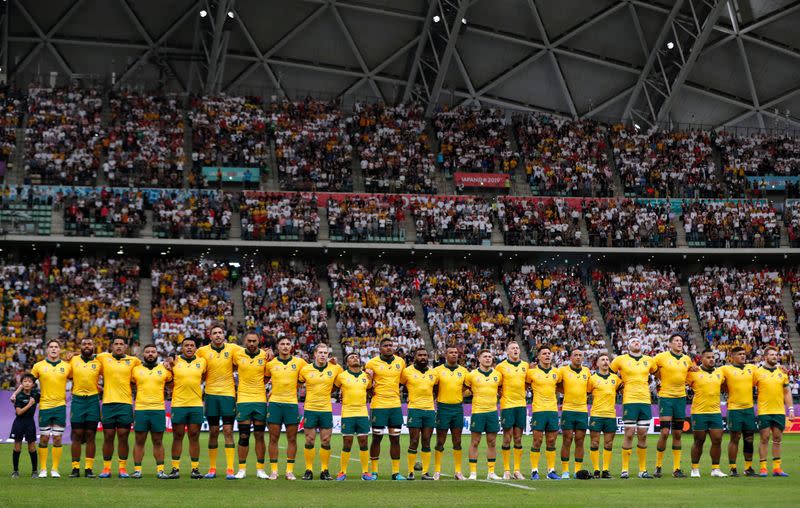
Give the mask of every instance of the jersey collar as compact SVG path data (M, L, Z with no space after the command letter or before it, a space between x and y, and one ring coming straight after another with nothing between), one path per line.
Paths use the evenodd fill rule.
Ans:
M61 359L58 359L58 360L54 362L49 360L50 359L45 359L45 361L49 364L53 366L57 366L61 361Z
M677 355L671 352L673 351L669 351L670 355L672 356L677 360L679 360L683 358L683 354Z
M643 358L644 355L642 354L643 355L634 356L633 354L629 353L628 352L628 356L634 360L638 362L639 361Z
M519 366L521 364L521 360L514 362L509 359L506 359L506 362L515 367Z
M490 369L489 371L483 371L479 366L476 370L485 376L487 376L491 375L491 374L494 369Z
M538 369L547 374L548 373L553 369L552 364L551 367L550 367L546 369L540 366L537 366Z
M88 363L96 359L96 355L92 355L88 360L83 357L83 355L79 355L80 358L86 363Z
M601 374L600 372L596 372L596 375L604 379L607 379L610 375L611 374L610 372L607 374Z
M701 370L705 372L710 374L714 372L715 369L714 368L708 369L704 368L706 367L700 366Z
M260 353L262 351L258 350L253 354L251 354L246 348L244 351L247 355L249 357L252 359L257 357Z
M223 346L219 348L217 348L211 343L209 345L212 350L218 353L222 352L225 348L225 344L221 345Z
M457 363L456 365L451 367L446 363L444 363L443 366L449 370L452 371L454 371L458 369L459 365Z
M115 355L112 353L111 357L118 361L123 359L127 356L123 354L124 355L119 356Z
M770 372L775 372L773 371L777 370L777 366L772 368L769 367L765 364L761 366L766 370Z
M323 372L328 366L327 362L325 365L324 365L320 367L315 364L317 363L312 363L313 367L320 372Z
M362 374L363 374L364 371L362 370L358 372L354 372L348 369L345 371L357 378Z
M293 356L290 355L288 359L282 359L276 356L276 359L280 362L285 365L287 365L293 360Z
M571 370L576 373L581 373L583 369L583 367L581 366L576 369L570 364L569 366L570 370Z
M180 358L184 360L186 363L190 363L196 360L197 356L195 355L189 358L185 357L184 355L180 355Z
M390 365L395 361L395 355L392 355L388 361L384 359L381 355L379 355L379 359L385 362Z

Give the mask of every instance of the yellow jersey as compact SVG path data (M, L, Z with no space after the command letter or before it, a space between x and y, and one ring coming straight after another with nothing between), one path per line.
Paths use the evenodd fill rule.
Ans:
M293 356L286 360L282 360L276 357L267 363L266 372L267 377L271 378L272 386L269 401L281 403L298 404L297 391L299 373L307 364L306 360Z
M688 373L688 383L694 391L694 395L691 407L691 414L716 414L721 413L720 403L721 395L721 387L725 379L719 369L712 369L710 372L701 367L698 371Z
M59 359L56 363L48 360L43 360L35 363L30 373L39 380L40 390L40 404L39 409L44 410L58 407L66 405L66 390L67 380L71 373L71 368L69 363Z
M304 410L323 412L332 412L331 395L332 390L337 377L344 370L338 365L329 363L321 368L317 367L315 363L310 363L300 371L299 382L304 383L306 390L306 394L304 406Z
M528 370L527 381L531 385L533 394L532 408L532 412L553 411L558 411L557 403L556 386L562 380L559 370L552 367L546 370L536 366Z
M445 363L436 367L434 370L438 387L437 402L445 404L459 404L463 403L463 387L469 372L465 367L458 365L452 368L447 366Z
M206 360L207 366L205 393L211 395L230 396L232 397L236 395L233 373L233 362L234 354L245 349L240 346L230 343L225 343L221 349L214 348L212 344L208 344L197 349L196 356Z
M660 380L660 387L658 391L658 396L666 398L678 398L686 396L686 383L689 370L693 363L688 356L682 354L678 356L674 355L670 350L657 354L654 358Z
M740 367L731 364L720 367L728 393L728 410L748 409L754 407L753 388L756 380L755 378L756 368L754 365L746 364Z
M479 369L470 371L467 377L465 383L470 389L472 393L472 413L475 414L489 412L497 412L498 394L498 390L503 382L503 375L495 369L486 372Z
M373 358L366 363L364 370L373 370L373 394L371 402L371 408L395 408L401 406L399 385L402 372L406 367L405 360L395 355L389 362L385 361L378 356Z
M755 380L755 385L758 391L758 415L785 414L784 395L784 389L789 384L788 376L779 368L770 369L762 365L756 369Z
M564 396L562 406L562 411L588 412L588 399L587 395L588 385L588 381L591 374L588 368L581 366L576 372L569 364L562 366L558 369L562 382Z
M102 353L96 356L101 364L104 385L102 404L115 403L133 404L133 400L131 388L132 375L133 369L137 366L141 365L141 361L135 357L127 355L118 358L110 353Z
M403 370L401 376L400 383L406 386L408 393L408 409L434 410L433 389L436 383L436 374L434 370L429 368L422 372L412 365Z
M593 395L590 417L616 418L616 396L622 381L616 374L610 372L606 376L599 373L591 375L588 382L587 391Z
M501 409L505 409L526 406L526 382L527 372L530 368L528 363L523 361L513 362L507 359L498 364L496 368L503 376L502 391L500 401L500 405Z
M265 352L259 349L255 355L250 355L247 350L242 348L234 353L234 362L238 371L238 380L237 403L267 403L265 378L267 361Z
M610 366L610 370L619 375L624 385L623 400L623 404L632 403L637 403L650 404L651 400L649 386L649 375L655 372L657 367L652 357L645 355L635 357L628 354L624 354L614 358Z
M133 369L132 380L136 383L137 389L135 404L136 411L143 410L165 410L164 388L172 379L172 375L162 363L150 368L144 365L137 366Z
M94 356L88 361L85 361L80 354L71 358L69 363L72 370L72 394L78 396L87 396L99 394L98 384L100 376L102 372L102 366L99 360Z
M366 373L362 371L355 373L345 370L338 374L335 380L335 385L340 388L342 401L342 405L341 414L342 418L349 417L368 417L367 404L367 391L372 385L371 381Z
M172 407L203 407L203 402L202 383L207 371L207 365L206 360L195 355L191 358L185 358L181 355L176 358L172 368L173 382Z

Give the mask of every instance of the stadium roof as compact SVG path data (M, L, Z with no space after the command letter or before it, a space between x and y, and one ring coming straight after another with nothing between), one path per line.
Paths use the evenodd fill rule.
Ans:
M160 84L176 91L225 91L263 95L314 96L395 101L416 97L439 103L472 104L637 122L671 121L681 123L782 128L800 126L800 10L800 0L702 0L650 1L628 0L108 0L8 0L3 25L3 71L19 85L38 78L46 83L51 72L109 83L113 72L116 83L151 88ZM434 78L420 84L433 68Z

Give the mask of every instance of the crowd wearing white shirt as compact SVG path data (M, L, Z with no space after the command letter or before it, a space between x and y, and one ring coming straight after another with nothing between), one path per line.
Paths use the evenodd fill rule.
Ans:
M769 201L724 201L696 201L684 202L681 219L684 225L687 241L703 246L721 248L752 247L758 248L771 247L778 247L780 243L780 233L778 212Z
M318 213L316 195L309 199L299 194L291 194L260 192L247 192L242 195L240 203L240 209L242 229L242 238L249 240L272 240L295 239L305 241L316 241L318 236L320 221Z
M520 199L500 197L497 201L497 216L504 235L504 244L509 245L539 245L562 246L581 246L580 212L566 203L564 199Z
M219 191L163 191L161 196L153 205L153 232L155 236L171 238L214 239L223 239L228 238L230 231L233 211L236 206L236 199L232 194Z
M589 239L589 245L597 247L675 247L677 238L676 228L672 223L672 214L670 204L626 199L610 199L606 200L593 200L584 203L584 213Z
M518 163L518 155L513 148L506 132L508 123L504 112L497 109L476 109L461 107L437 112L433 120L433 124L439 144L440 158L438 162L448 174L458 171L491 173L511 173Z
M411 198L411 204L415 225L417 243L433 243L454 242L472 244L480 244L484 241L491 239L492 233L494 227L492 218L495 213L492 203L483 198L477 197L464 198L428 197L421 196Z

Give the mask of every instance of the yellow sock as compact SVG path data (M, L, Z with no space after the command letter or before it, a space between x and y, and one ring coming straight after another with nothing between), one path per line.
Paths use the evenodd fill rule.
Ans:
M510 471L511 469L511 452L510 448L501 448L501 452L503 463L504 472L505 471Z
M209 458L209 470L216 470L217 458L218 452L218 448L209 448L208 452Z
M657 469L663 466L664 451L661 450L657 450L656 465Z
M74 469L79 469L80 467L80 461L75 461L74 459L71 463L71 468Z
M773 469L781 469L782 463L781 459L779 458L773 458Z
M287 459L286 469L286 473L293 473L294 465L295 462L294 459Z
M400 460L398 459L391 459L391 464L392 474L398 474L400 471ZM411 464L412 470L413 468L413 464Z
M462 450L453 450L454 464L454 472L457 473L461 473L462 471Z
M561 465L562 471L569 471L569 461L567 460L568 461L561 460Z
M265 468L265 464L263 460L257 460L256 469L257 471L262 470L262 472Z
M407 456L408 471L413 472L417 456L417 452L416 451L414 452L408 451Z
M712 464L712 469L719 469L720 467L720 465L718 464Z
M127 470L127 459L119 459L118 464L118 469L121 470Z
M469 466L470 474L477 474L477 460L469 459Z
M239 471L240 470L246 470L246 461L244 462L240 461L238 464Z
M434 472L439 473L441 473L441 468L443 452L438 450L434 450Z
M180 462L179 458L178 460L173 459L172 461L171 459L171 464L173 469L179 469L180 467ZM110 462L109 460L109 466L107 467L110 467Z
M134 467L134 471L142 472L142 466L140 465L135 465Z
M600 470L600 464L599 462L600 458L600 454L599 449L590 449L590 460L592 464L592 469L595 471Z
M88 469L93 469L95 460L92 456L92 458L86 457L85 460L85 468Z
M340 472L346 474L350 458L351 452L347 451L342 451L340 455ZM362 454L364 453L363 451Z
M373 459L371 459L371 471L377 473L379 470L379 459L377 458Z
M603 455L603 464L602 469L606 471L610 470L610 465L612 461L612 457L613 455L611 450L605 450L604 448Z
M369 450L363 450L359 452L359 457L361 468L362 475L363 474L369 473L369 465L370 463Z
M487 462L488 474L493 474L495 471L496 459L492 458L494 459L487 459Z
M63 450L62 446L53 446L52 455L52 469L57 470L59 465Z
M540 451L531 451L530 454L531 468L532 472L534 470L538 471L538 466L540 459Z
M270 460L270 464L271 472L277 474L278 472L278 464L277 460Z
M746 460L745 459L744 464L745 469L748 469L752 467L752 460Z
M514 471L520 471L522 462L523 450L521 447L517 448L515 446L513 455L514 457Z
M675 470L680 469L682 450L678 449L674 449L672 450L673 460L673 469Z
M199 460L191 460L190 463L192 469L199 469Z
M761 459L760 458L759 463L761 469L766 469L767 464L767 460L765 459Z
M159 473L163 472L164 470L164 465L163 463L161 464L157 464L156 468L156 472Z
M420 459L422 463L423 467L423 471L427 472L430 471L430 460L431 454L430 450L426 451L422 451L420 454Z
M48 447L40 447L38 448L39 470L47 470L47 460L49 452Z
M623 448L622 451L622 471L629 471L629 466L630 460L632 453L632 449L627 449Z
M235 453L235 449L233 445L225 445L226 466L226 470L230 471L234 468Z
M320 454L321 468L324 472L329 470L329 466L331 451L329 447L327 448L321 447L319 453ZM312 462L313 464L313 457Z
M647 470L646 460L647 458L647 449L645 448L637 447L637 454L639 465L639 473Z
M548 471L551 471L555 469L556 458L556 454L555 450L546 450L545 454Z
M692 463L691 465L692 469L699 469L699 463ZM713 465L712 468L713 470Z
M304 452L305 468L307 470L313 470L313 468L316 452L315 448L304 448Z

